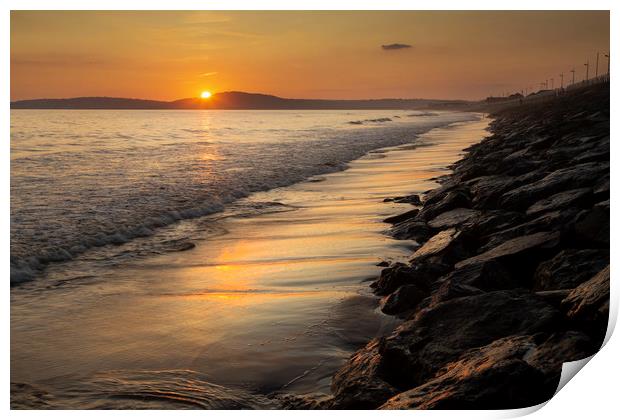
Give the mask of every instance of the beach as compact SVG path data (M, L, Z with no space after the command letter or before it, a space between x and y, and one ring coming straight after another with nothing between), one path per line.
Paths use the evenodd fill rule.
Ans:
M609 83L596 83L554 95L544 102L508 105L492 114L491 136L467 149L467 155L453 166L453 174L442 179L442 186L426 193L419 211L406 214L392 230L402 238L415 238L423 245L411 255L408 263L389 266L371 286L382 298L383 311L401 316L406 321L389 334L376 339L354 354L333 378L332 389L334 396L318 400L291 399L292 407L412 409L498 409L531 407L548 401L557 390L563 363L591 357L602 346L607 330L609 314L609 241L610 237L609 164Z
M609 300L609 109L605 83L572 91L540 103L504 106L489 118L473 113L470 121L456 122L424 132L409 143L372 150L340 171L316 176L299 183L252 194L220 212L192 222L192 231L208 227L210 234L175 251L119 263L94 277L74 278L64 283L28 282L12 290L12 405L16 408L232 408L346 409L520 408L539 404L554 396L563 362L589 357L601 347L607 324Z
M471 114L470 122L459 122L421 133L405 144L377 149L347 164L347 170L312 177L304 182L253 194L222 211L202 218L183 221L174 226L175 234L163 232L163 239L173 238L177 250L136 258L129 251L147 248L131 242L86 252L73 260L49 265L44 278L12 287L12 405L17 408L273 408L281 405L278 395L287 393L306 394L329 393L332 376L354 351L373 338L389 333L401 320L377 311L378 300L367 286L378 276L384 264L406 261L417 242L392 238L386 232L392 224L382 222L389 216L411 209L411 203L385 199L421 193L437 185L435 179L449 173L448 166L460 157L463 149L485 136L488 122L481 114ZM100 269L111 250L126 258ZM89 276L74 276L79 270L89 272ZM165 243L156 234L153 244Z

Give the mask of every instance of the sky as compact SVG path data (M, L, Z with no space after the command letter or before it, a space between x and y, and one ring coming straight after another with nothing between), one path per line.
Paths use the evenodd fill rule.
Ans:
M609 47L609 11L539 11L525 12L503 11L355 11L303 11L11 11L11 100L89 96L108 96L168 100L200 96L201 92L240 91L271 94L291 98L357 99L380 98L477 99L525 89L540 88L540 83L552 79L559 85L561 72L565 81L573 79L570 70L574 68L576 81L584 78L587 59L590 63L590 76L595 73L596 55L600 52L599 73L606 72Z

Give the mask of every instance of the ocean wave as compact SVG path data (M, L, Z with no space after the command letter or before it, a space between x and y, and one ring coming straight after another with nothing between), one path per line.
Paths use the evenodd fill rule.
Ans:
M11 285L17 285L36 278L49 264L69 261L93 249L122 246L140 238L151 239L161 230L184 220L196 219L222 212L238 200L256 192L282 187L306 180L322 180L321 175L346 169L348 162L372 150L411 143L418 134L438 126L476 118L471 114L442 114L423 123L409 121L369 127L359 130L336 130L337 119L330 113L325 113L326 122L309 113L314 119L306 121L293 120L296 125L278 133L258 130L246 114L241 120L235 113L227 116L236 120L216 121L225 128L248 118L247 125L223 138L209 137L205 141L195 142L195 136L190 134L175 144L166 141L165 131L179 132L173 117L164 128L153 125L157 131L144 133L142 127L130 136L136 139L163 139L148 141L119 138L103 150L100 143L52 155L26 155L12 160L11 187ZM141 244L146 250L150 245L160 253L191 249L192 238L167 247L161 242ZM263 208L232 208L240 215L252 215L258 212L286 210L273 203L265 203ZM34 139L30 144L15 144L21 151L36 146L42 141ZM292 124L275 114L273 122L263 125ZM24 132L30 121L20 124L20 132ZM114 120L94 124L117 124ZM377 121L383 118L378 116L367 120ZM200 127L204 121L191 121ZM49 152L54 153L53 146L47 146ZM144 119L144 113L134 117ZM328 128L311 129L316 126Z

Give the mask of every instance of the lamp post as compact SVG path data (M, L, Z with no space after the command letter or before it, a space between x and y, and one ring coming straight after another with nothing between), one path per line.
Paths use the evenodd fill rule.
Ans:
M561 82L561 89L563 89L563 73L560 74Z
M610 70L610 56L609 54L605 54L605 56L608 60L608 69L607 73L609 76Z
M599 62L599 52L597 52L596 60L595 73L595 78L599 77L598 76Z
M583 65L587 68L586 69L585 81L588 81L589 77L589 60Z
M571 70L570 71L572 74L572 84L576 83L575 82L575 70L574 68Z

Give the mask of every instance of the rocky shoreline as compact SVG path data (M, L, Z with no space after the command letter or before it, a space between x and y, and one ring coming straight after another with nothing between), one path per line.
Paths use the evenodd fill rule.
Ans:
M381 298L381 311L405 320L392 334L375 339L354 354L332 379L332 396L279 396L284 408L367 409L500 409L528 407L550 400L558 386L562 363L592 356L601 346L606 332L609 308L610 178L609 83L602 83L565 93L543 103L515 106L495 112L488 138L467 149L467 155L452 166L453 173L439 180L440 186L420 197L398 198L409 202L416 208L385 221L394 224L389 233L398 238L412 239L419 243L408 264L398 263L385 268L371 287Z

